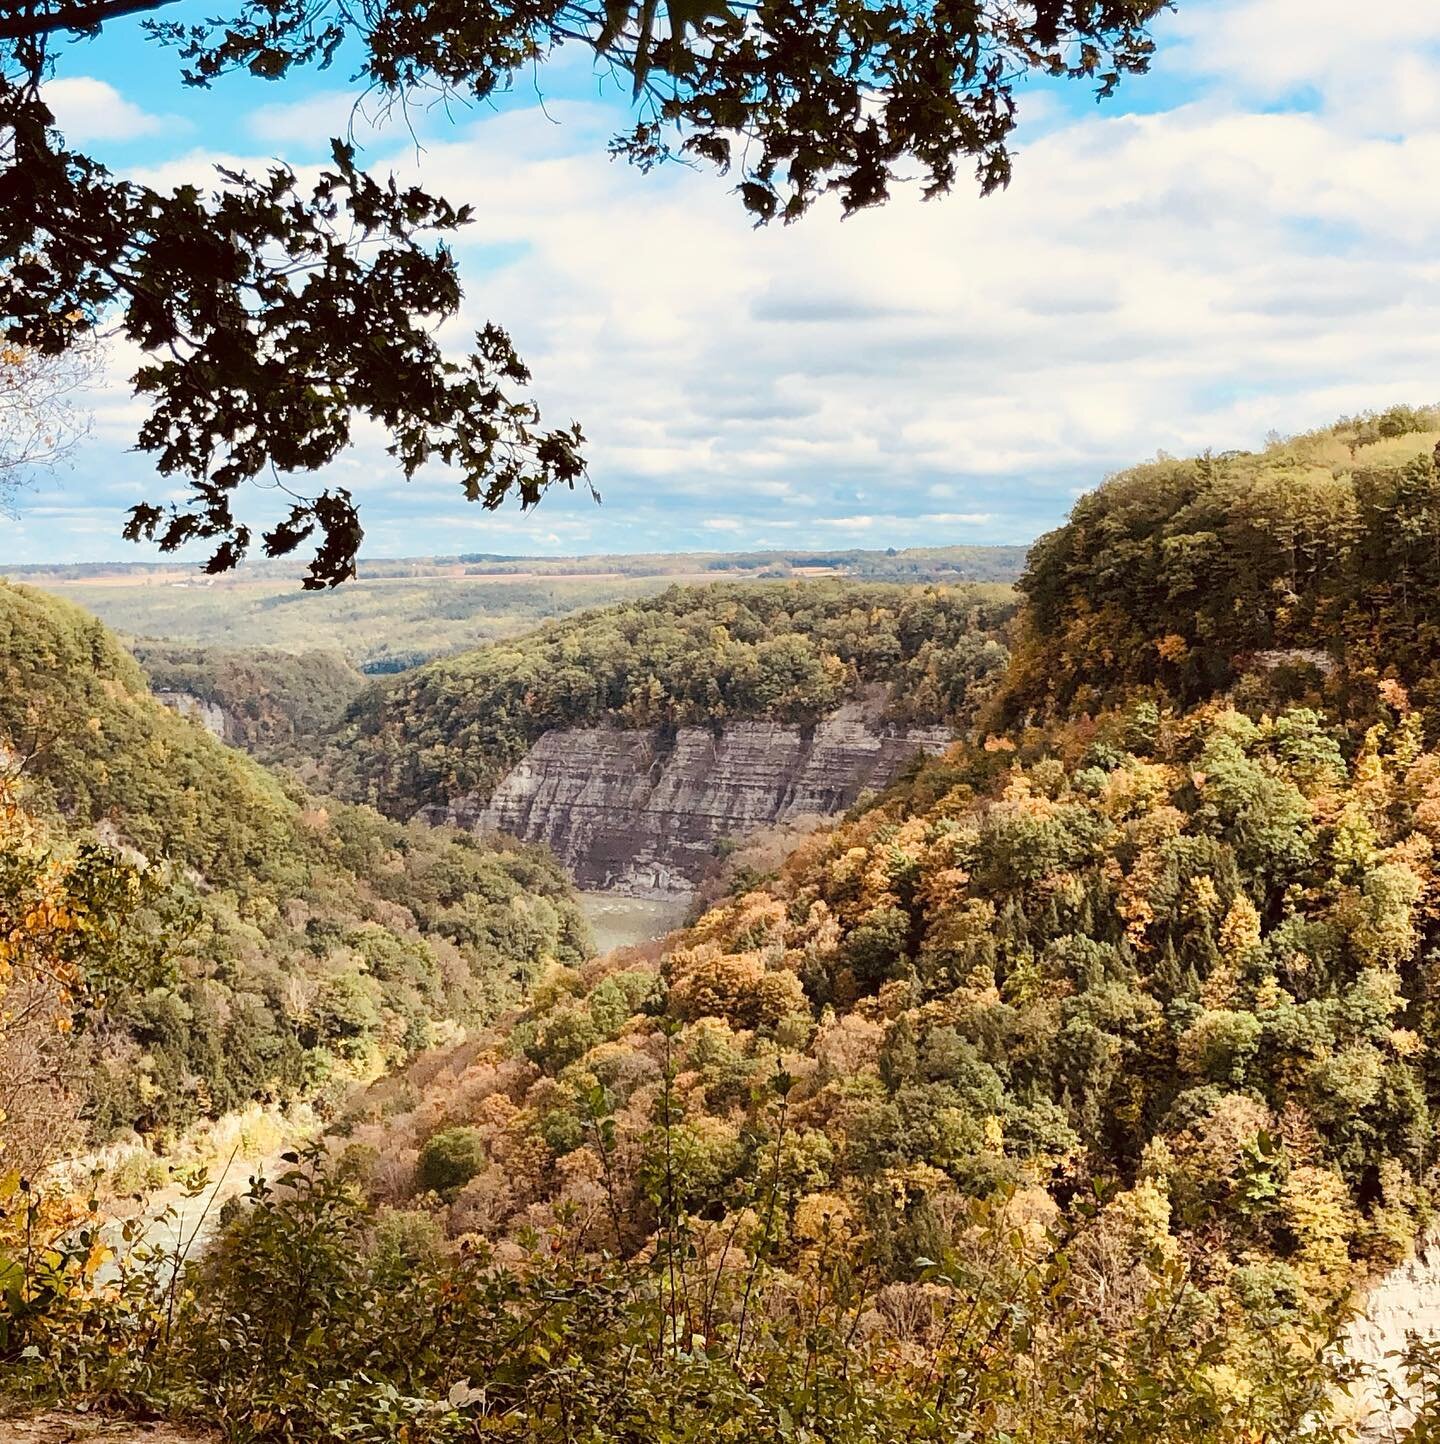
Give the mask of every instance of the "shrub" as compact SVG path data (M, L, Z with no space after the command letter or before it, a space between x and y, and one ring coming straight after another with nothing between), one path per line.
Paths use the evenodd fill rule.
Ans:
M420 1150L418 1168L418 1183L423 1190L445 1193L458 1189L468 1182L484 1168L486 1161L484 1142L481 1134L473 1128L459 1126L446 1129L432 1136Z

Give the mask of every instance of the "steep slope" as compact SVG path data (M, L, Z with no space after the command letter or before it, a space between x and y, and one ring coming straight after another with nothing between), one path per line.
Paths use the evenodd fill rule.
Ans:
M506 1063L489 1062L454 1088L461 1118L480 1132L482 1168L452 1206L452 1228L492 1233L584 1197L600 1161L586 1117L598 1084L614 1119L609 1186L620 1191L625 1248L641 1247L655 1223L644 1193L646 1141L663 1053L676 1056L678 1102L688 1121L686 1207L714 1210L775 1144L773 1123L755 1094L783 1055L789 1075L786 1229L829 1196L864 1233L893 1278L946 1247L942 1234L965 1197L1039 1185L1062 1204L1099 1177L1119 1180L1115 1217L1132 1212L1154 1249L1196 1249L1196 1281L1268 1308L1329 1304L1360 1271L1394 1262L1429 1213L1436 1078L1428 956L1439 885L1430 858L1440 835L1440 754L1421 752L1413 713L1350 759L1321 717L1301 709L1261 723L1216 704L1159 727L1144 715L1120 715L1016 750L958 747L863 814L802 846L772 882L722 904L669 943L660 965L624 958L551 980L509 1038Z
M726 1226L783 1154L771 1243L788 1268L803 1269L827 1217L888 1280L902 1280L958 1244L970 1201L1018 1192L1038 1218L1094 1218L1101 1233L1085 1263L1121 1318L1174 1267L1218 1317L1261 1319L1303 1333L1363 1280L1398 1262L1434 1214L1440 1094L1435 958L1440 944L1440 759L1433 716L1419 706L1434 658L1401 650L1383 680L1354 667L1333 715L1285 702L1285 684L1232 662L1233 693L1181 707L1156 682L1154 646L1122 642L1168 626L1140 587L1133 615L1112 603L1108 685L1134 702L952 748L853 817L805 842L773 877L722 903L663 947L554 973L495 1046L437 1087L399 1127L399 1146L423 1165L446 1130L466 1130L468 1164L445 1196L450 1230L491 1235L592 1211L594 1235L623 1254L646 1249L663 1223L655 1192L657 1095L682 1119L667 1156L685 1211ZM1435 464L1406 438L1364 482L1377 518L1424 550L1437 536L1408 529L1423 495L1440 493ZM1242 619L1246 637L1328 649L1332 633L1289 620L1298 592L1262 586L1255 596L1276 615ZM1034 598L1058 555L1094 554L1090 498L1038 554L1023 587ZM1156 535L1175 535L1191 504L1189 484L1149 498ZM1028 666L1011 682L1031 686L1047 628L1027 613ZM1120 552L1110 586L1127 588L1141 569ZM1084 614L1087 582L1078 576L1068 616ZM765 1089L782 1066L784 1114ZM1400 570L1385 605L1399 605L1410 580ZM1213 655L1231 657L1233 633L1222 634ZM1079 666L1057 637L1057 664Z
M720 841L787 818L809 803L830 812L849 805L864 786L884 785L917 750L934 749L988 697L1008 658L1002 638L1013 608L1007 593L992 590L814 582L674 588L653 599L593 611L519 639L433 664L363 693L326 753L326 774L336 789L400 818L417 814L506 829L554 844L583 880L650 889L693 885L707 855Z
M366 808L321 804L154 700L138 665L97 621L70 605L25 588L0 584L0 748L30 810L45 822L56 845L73 849L95 839L168 865L171 892L191 915L173 982L146 992L114 995L78 1045L87 1055L84 1108L95 1137L129 1125L151 1132L179 1127L254 1098L318 1097L425 1044L436 1020L486 1011L512 994L519 981L559 959L582 957L587 935L566 883L551 861L534 851L484 848L471 838L392 823Z
M969 587L949 589L819 582L672 588L653 599L594 610L515 640L440 661L369 689L352 707L329 761L344 789L399 817L473 793L484 796L542 733L557 727L608 723L633 728L711 725L756 718L804 726L814 724L866 686L879 683L886 692L893 720L935 723L964 712L1002 672L1006 655L1000 635L1014 608L1006 595Z
M1359 718L1378 715L1379 687L1387 678L1405 684L1421 706L1440 706L1440 674L1435 643L1440 628L1440 505L1433 452L1440 441L1440 411L1399 407L1275 444L1264 451L1161 460L1121 473L1079 501L1067 525L1036 542L1021 587L1028 605L1000 720L1073 716L1141 692L1190 704L1234 685L1257 665L1272 676L1258 688L1269 696L1310 700Z
M297 759L313 748L315 740L332 729L365 684L364 678L339 653L315 651L292 653L274 650L179 646L139 641L131 647L159 701L195 717L220 739L264 758Z
M941 751L954 737L950 727L884 724L854 704L842 706L810 728L765 721L734 720L719 728L689 726L676 729L564 728L546 732L488 798L461 798L446 807L421 809L425 818L546 844L581 887L652 898L688 892L715 871L719 854L737 841L769 828L844 812L864 791L882 789L919 755Z

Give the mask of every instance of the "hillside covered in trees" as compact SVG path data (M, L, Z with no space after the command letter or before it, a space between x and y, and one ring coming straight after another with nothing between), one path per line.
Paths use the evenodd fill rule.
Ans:
M140 667L99 623L69 604L29 589L0 584L0 757L14 834L6 833L4 857L13 866L21 832L43 838L32 850L62 870L75 858L109 858L128 867L139 862L157 899L139 913L138 931L153 935L169 963L143 987L110 989L102 1006L89 1011L63 1071L81 1128L68 1134L71 1145L133 1127L158 1139L259 1097L279 1101L341 1095L351 1080L398 1062L427 1044L442 1019L477 1016L513 996L520 983L561 958L579 961L587 936L562 874L539 852L482 847L469 837L393 824L366 808L321 804L154 700ZM25 1129L24 1111L7 1106L6 1146ZM3 1044L23 1052L36 1042L6 1027Z
M1433 455L1440 417L1401 409L1280 444L1257 456L1158 462L1117 477L1077 504L1071 522L1038 544L1022 579L1021 654L991 712L1025 705L1046 724L977 733L852 817L801 845L774 876L720 904L653 957L622 955L549 976L510 1032L453 1089L416 1114L419 1188L437 1127L468 1129L473 1170L447 1202L452 1231L494 1234L577 1207L598 1241L624 1254L644 1248L657 1223L645 1162L657 1090L668 1069L684 1117L681 1196L693 1216L725 1219L734 1188L763 1172L768 1149L786 1151L772 1244L791 1265L802 1259L815 1212L840 1220L885 1278L904 1279L944 1249L964 1200L1035 1189L1060 1210L1104 1179L1117 1191L1106 1211L1163 1256L1186 1256L1214 1306L1300 1313L1341 1300L1358 1277L1397 1261L1434 1212L1440 1060L1434 1052L1440 787L1428 614L1440 592L1440 475ZM780 1064L790 1079L783 1140L760 1094Z
M1052 1346L1080 1308L1129 1346L1152 1347L1156 1299L1255 1432L1236 1437L1287 1439L1261 1383L1299 1365L1359 1283L1399 1261L1434 1215L1440 1070L1433 1047L1440 771L1425 691L1432 659L1418 640L1384 652L1428 603L1421 558L1440 553L1440 494L1429 418L1385 414L1247 457L1156 463L1110 481L1038 548L1023 582L1022 654L992 712L1023 704L1046 725L977 734L797 852L664 944L549 973L511 1026L349 1120L347 1161L385 1207L422 1207L451 1238L516 1238L535 1227L591 1254L668 1261L651 1283L695 1328L734 1254L742 1271L763 1258L767 1309L827 1308L957 1368L965 1350L945 1341L945 1274L987 1237L975 1209L1002 1203L1009 1224L1063 1236L1063 1277L1051 1276ZM971 1275L955 1308L985 1311L989 1294ZM1405 539L1397 564L1364 540L1390 531ZM992 1236L990 1266L1007 1279L1006 1250ZM1180 558L1209 558L1198 585ZM804 1346L819 1371L824 1348L811 1333ZM1257 1351L1257 1325L1282 1352ZM1173 1407L1195 1403L1189 1379Z
M1392 600L1329 612L1331 591L1272 554L1233 567L1236 596L1190 614L1186 642L1218 669L1174 676L1166 639L1187 614L1153 609L1155 579L1122 547L1106 571L1094 519L1147 496L1144 470L1109 483L1038 549L1024 584L1023 657L991 711L1024 705L1032 725L977 731L659 945L550 971L509 1023L352 1111L335 1146L341 1172L422 1257L501 1259L537 1289L558 1287L546 1250L567 1260L565 1322L511 1371L482 1345L474 1365L537 1430L559 1368L587 1382L583 1416L606 1437L636 1437L610 1421L664 1405L720 1437L732 1416L775 1438L802 1416L818 1437L1282 1440L1350 1437L1330 1340L1358 1285L1401 1259L1434 1216L1440 1069L1434 1047L1440 762L1424 697L1429 657L1418 649L1352 660L1330 626L1386 628L1390 607L1422 605L1407 569L1368 560L1359 541L1321 576L1370 577ZM1440 542L1438 477L1428 430L1371 439L1354 425L1226 463L1253 478L1226 482L1231 499L1281 511L1266 476L1289 471L1301 511L1315 493L1363 494L1418 559ZM1117 520L1141 555L1191 531L1213 460L1155 464L1175 485L1152 496L1146 529ZM222 1264L217 1303L269 1225L263 1213ZM601 1362L629 1339L643 1399ZM1063 688L1084 672L1077 639L1092 641L1100 670L1091 693ZM1356 471L1304 460L1355 447ZM1104 614L1111 650L1075 619ZM381 1253L356 1268L376 1289ZM609 1288L628 1301L603 1323ZM1049 657L1055 688L1034 693Z
M1136 473L1112 480L1037 550L1023 587L1019 657L968 736L732 892L665 942L596 959L560 956L496 1025L380 1084L275 1186L257 1185L172 1316L72 1285L13 1336L37 1350L24 1378L218 1422L240 1439L613 1440L765 1439L1265 1444L1356 1439L1337 1331L1364 1282L1402 1259L1434 1217L1440 1152L1435 960L1440 939L1440 765L1424 649L1350 654L1415 598L1412 571L1440 542L1440 485L1428 424L1389 435L1390 413L1227 463L1253 478L1226 482L1236 507L1270 497L1269 471L1290 469L1301 511L1320 491L1371 498L1370 536L1393 526L1412 561L1384 567L1358 540L1312 578L1270 554L1234 571L1234 599L1190 611L1194 674L1172 674L1183 610L1158 611L1142 558L1193 530L1215 459L1154 463L1171 480L1139 523L1116 520L1118 571L1107 571L1095 520L1148 496ZM1434 1436L1440 1367L1424 1342L1411 1351L1423 1398L1414 1443ZM1366 610L1330 601L1369 589L1393 588ZM815 628L833 646L844 622L821 609ZM79 1279L87 1253L77 1245L59 1274ZM1100 669L1081 691L1086 647Z
M264 758L292 758L314 747L317 739L334 728L347 706L364 687L364 678L337 653L312 651L292 653L277 650L179 646L139 641L130 648L157 693L175 693L219 709L226 740Z
M1067 525L1036 542L1020 585L1027 602L1005 716L1068 717L1142 692L1189 704L1236 685L1257 660L1292 697L1305 697L1355 716L1378 715L1379 684L1388 678L1405 682L1419 706L1440 706L1440 546L1440 499L1434 487L1432 454L1440 440L1440 410L1397 407L1247 453L1206 454L1189 460L1165 458L1123 472L1079 500Z
M327 781L341 794L372 802L391 816L409 817L421 806L489 790L543 732L555 727L608 724L626 727L722 726L728 719L755 718L810 725L848 699L876 690L889 719L911 722L962 721L972 716L1002 674L1008 657L1003 637L1014 607L1007 589L970 587L913 587L828 581L674 587L655 597L587 612L516 639L448 658L371 687L353 703L327 754Z

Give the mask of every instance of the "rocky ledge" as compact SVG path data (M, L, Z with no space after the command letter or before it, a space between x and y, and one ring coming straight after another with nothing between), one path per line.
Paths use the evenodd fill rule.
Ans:
M845 810L866 790L884 787L918 751L938 752L953 739L949 728L897 728L870 721L858 705L840 710L810 729L764 722L732 722L720 731L690 726L671 732L611 728L557 729L545 734L488 799L471 798L424 810L424 817L481 831L497 831L549 845L583 888L660 898L691 890L714 865L720 845L775 825Z
M238 731L225 711L216 703L200 697L188 691L159 690L154 693L156 700L182 715L192 719L220 740L233 743L237 739Z

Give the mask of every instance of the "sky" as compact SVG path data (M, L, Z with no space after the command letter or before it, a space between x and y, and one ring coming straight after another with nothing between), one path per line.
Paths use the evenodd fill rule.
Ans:
M261 167L277 157L301 167L324 160L327 136L354 123L365 161L476 208L456 247L467 294L462 315L443 335L456 352L487 318L506 326L530 367L547 424L579 419L601 503L553 490L533 513L467 506L454 479L437 470L406 485L372 429L325 476L358 497L370 556L1026 543L1063 520L1075 498L1116 469L1157 454L1253 446L1366 409L1440 400L1440 6L1414 0L1184 0L1158 24L1156 62L1100 105L1083 86L1024 85L1013 184L983 200L966 184L927 204L915 188L847 221L828 203L796 226L754 229L725 178L676 165L645 176L606 155L607 137L626 126L628 98L577 57L490 107L413 113L410 127L369 125L339 69L270 84L235 77L206 92L180 86L173 56L150 49L133 21L65 49L47 95L66 133L118 171L155 183L208 182L217 163ZM0 518L0 563L149 559L119 537L127 507L174 491L132 446L143 411L125 384L137 355L113 343L89 436L68 467L26 493L18 520ZM279 511L275 497L258 491L244 505L256 518Z

